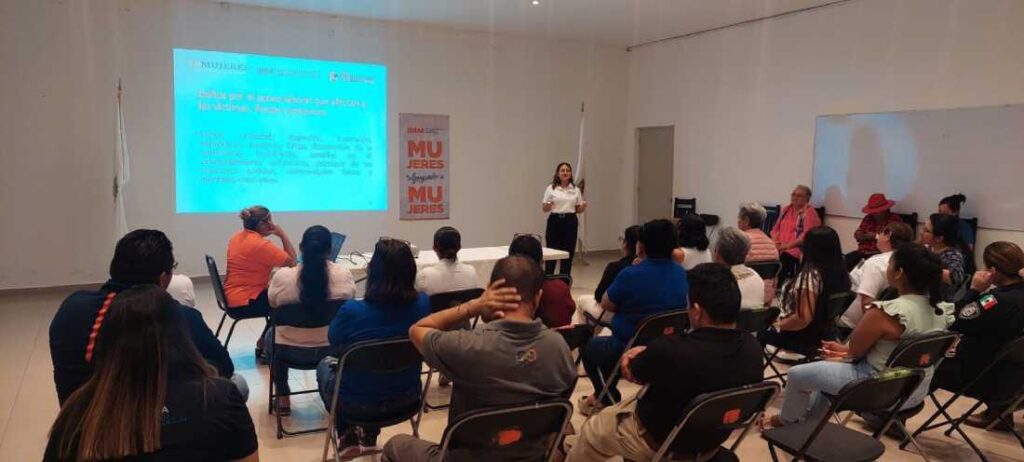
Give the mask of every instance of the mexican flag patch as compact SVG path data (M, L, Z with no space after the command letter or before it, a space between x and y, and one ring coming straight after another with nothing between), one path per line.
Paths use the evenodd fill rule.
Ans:
M985 295L978 301L984 310L988 310L992 308L998 304L998 302L994 296L990 295Z

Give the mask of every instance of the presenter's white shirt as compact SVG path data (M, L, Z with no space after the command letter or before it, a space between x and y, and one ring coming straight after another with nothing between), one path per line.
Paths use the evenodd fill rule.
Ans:
M571 184L566 187L548 185L544 193L542 203L553 203L550 213L575 213L575 206L583 204L583 198L578 188Z
M451 260L441 260L440 262L418 270L415 283L416 290L430 295L476 288L478 287L476 268L468 264Z
M268 297L271 307L276 308L281 306L300 302L300 292L299 277L302 265L300 264L294 267L279 268L273 275L268 290ZM316 328L303 328L291 326L281 326L275 329L275 341L279 344L302 347L321 347L329 345L327 334L328 326ZM354 298L356 287L352 274L346 267L328 261L328 300L346 300Z
M850 272L851 289L858 295L839 320L846 327L853 329L863 316L863 302L862 297L866 296L877 299L881 292L889 287L886 275L887 268L893 252L892 251L871 256Z
M173 274L170 283L165 291L181 304L191 307L195 307L195 295L193 282L188 276L181 274Z
M731 271L737 281L741 295L741 309L757 309L765 307L764 289L765 283L759 274L749 267L743 264L731 266Z

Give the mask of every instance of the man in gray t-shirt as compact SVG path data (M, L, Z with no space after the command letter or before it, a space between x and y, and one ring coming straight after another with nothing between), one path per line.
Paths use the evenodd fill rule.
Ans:
M544 279L543 270L536 262L520 256L510 256L497 262L491 276L491 285L480 298L423 318L410 329L410 338L423 355L427 363L452 379L453 387L449 423L454 422L462 413L485 407L524 404L570 395L577 375L568 347L560 335L546 328L535 315ZM439 461L440 449L436 444L405 435L398 435L389 440L384 449L384 461ZM448 330L478 315L488 322L472 330Z

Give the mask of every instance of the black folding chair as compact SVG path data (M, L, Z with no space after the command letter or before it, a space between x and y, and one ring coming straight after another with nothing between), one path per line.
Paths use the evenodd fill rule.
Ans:
M980 399L958 418L953 418L947 411L952 404L962 396L974 397L975 388L989 372L1004 363L1024 365L1024 335L1009 341L982 371L959 390L948 390L954 393L952 397L941 404L933 392L928 395L938 409L910 436L915 437L926 431L949 425L951 427L943 433L948 437L954 430L960 435L983 461L988 461L987 457L967 434L959 427L984 403ZM1023 448L1024 438L1015 429L1009 416L1018 409L1024 401L1024 385L1021 390L1009 401L1011 405L994 421L990 427L1000 423L1007 425ZM940 415L945 419L933 424ZM908 442L904 441L901 445L903 449Z
M223 285L220 277L216 263L213 257L209 255L205 255L205 259L210 279L218 306L222 311L222 317L218 325L215 335L218 339L226 318L231 317L232 321L228 334L223 344L225 348L227 348L234 331L236 324L240 321L248 319L268 319L261 315L238 316L229 308L224 291ZM261 339L269 327L269 323L261 334Z
M899 213L895 214L898 215L904 223L911 227L913 235L916 237L919 216L917 212L907 214Z
M762 279L766 280L775 279L781 269L781 263L778 261L768 261L764 262L753 262L746 265L756 272Z
M639 324L633 336L627 343L623 351L625 353L635 346L645 345L656 338L664 336L682 336L689 327L689 321L686 309L676 309L661 312L644 318ZM608 394L620 371L620 361L617 360L611 373L606 379L599 371L599 377L603 386L596 402L601 403Z
M754 333L764 330L772 326L777 319L781 312L781 309L777 307L764 307L766 308L740 310L737 316L736 321L738 329Z
M822 224L823 225L824 225L826 217L826 210L825 206L820 206L822 207L816 207L815 209L818 216Z
M780 392L780 386L772 381L754 384L702 394L694 398L683 411L680 419L656 452L650 462L660 462L668 454L668 460L675 461L690 460L698 462L725 460L738 460L734 452L745 438L751 428L760 418L767 407ZM704 435L726 431L731 432L743 428L742 432L729 449L721 447L714 453L707 455L678 453L672 450L673 447L685 447L685 438L689 435Z
M682 218L683 216L696 213L696 198L674 198L673 217L677 219Z
M879 459L885 453L885 446L879 439L891 424L900 408L924 379L924 372L920 370L894 369L882 373L877 376L858 380L844 386L834 398L827 412L821 418L787 425L762 432L762 438L767 441L773 461L778 462L777 448L793 456L793 462L803 459L824 462L865 462ZM866 413L877 413L886 415L883 425L870 436L860 432L829 422L832 416L843 411Z
M426 389L421 392L418 400L407 408L396 411L390 415L382 416L376 420L355 419L344 414L338 415L339 392L344 373L355 373L363 377L373 376L386 377L413 369L417 370L422 367L422 356L408 337L395 337L386 339L358 342L348 347L341 355L336 366L335 381L329 404L329 419L323 453L322 462L326 462L330 448L334 449L334 460L338 462L340 458L340 440L346 435L335 435L335 428L339 416L349 426L382 428L409 421L412 427L412 434L417 437L422 414L423 403Z
M764 205L766 212L766 217L762 225L762 231L769 234L777 221L781 213L781 205Z
M833 294L828 297L826 307L828 319L825 321L828 326L835 326L836 321L856 298L858 294L848 291ZM782 351L787 351L781 347L775 347L773 352L769 353L765 353L766 362L764 368L772 370L773 375L765 378L765 380L779 379L785 387L786 384L785 373L780 372L774 364L774 361ZM814 359L808 356L808 352L795 352L803 355L805 357L795 362L798 364L809 362Z
M430 296L431 311L435 313L453 307L480 297L483 293L485 289L477 288L435 294ZM435 410L447 409L450 404L433 405L428 402L425 395L424 400L424 412ZM434 375L437 371L433 368L428 367L426 383L423 389L428 390ZM478 318L474 318L471 325L468 323L461 328L475 328Z
M559 398L531 404L485 408L467 412L461 415L445 429L440 445L440 460L528 460L547 461L551 459L555 447L561 440L572 416L572 406L568 400Z
M275 405L275 399L282 396L289 396L316 393L318 389L313 389L283 393L275 392L274 375L278 367L301 370L315 370L323 357L328 355L326 347L323 355L307 363L283 361L276 357L280 347L276 342L276 328L282 326L288 326L302 328L317 328L330 325L345 300L337 300L315 305L308 305L300 303L284 305L271 310L271 317L269 358L270 368L270 377L268 411L276 416L277 432L277 439L285 437L325 431L325 427L314 428L297 431L289 431L284 427L281 414Z

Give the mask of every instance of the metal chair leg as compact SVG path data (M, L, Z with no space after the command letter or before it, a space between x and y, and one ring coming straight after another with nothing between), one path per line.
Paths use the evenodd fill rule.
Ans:
M227 337L224 343L224 346L226 350L233 334L233 332L239 320L233 320L230 327Z
M216 331L215 334L215 338L219 338L220 333L224 323L227 316L226 312L223 312L221 318Z

